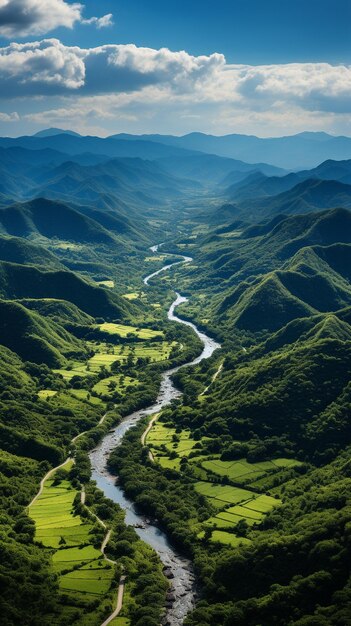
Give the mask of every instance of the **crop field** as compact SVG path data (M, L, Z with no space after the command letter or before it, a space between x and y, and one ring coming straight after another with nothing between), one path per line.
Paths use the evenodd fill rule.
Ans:
M104 281L99 281L96 283L100 286L103 286L109 288L114 288L115 284L113 280L102 280Z
M41 542L46 547L54 550L52 557L52 564L54 572L58 575L59 588L64 594L64 607L67 623L70 623L72 608L69 597L72 597L72 606L76 606L77 601L82 604L96 600L98 604L94 604L86 616L86 622L83 618L82 624L93 624L99 622L99 616L92 615L91 610L99 612L106 604L111 602L111 592L115 594L114 573L114 567L104 560L100 550L96 549L91 542L93 525L91 521L83 521L79 515L75 515L72 507L74 499L80 492L72 486L69 480L64 479L55 485L55 475L45 482L42 494L29 509L29 515L35 522L36 530L35 539ZM73 464L70 460L62 469L68 471Z
M94 396L89 393L89 391L82 389L73 389L69 391L71 395L80 400L85 400L94 405L102 405L103 403L101 399Z
M292 459L277 459L273 461L267 461L252 463L248 463L244 458L237 461L222 461L218 459L206 460L201 463L202 468L222 477L225 476L234 482L239 482L243 484L248 484L265 476L268 471L278 471L283 468L296 466L300 464Z
M38 393L38 397L43 400L46 400L56 395L57 393L57 391L46 389L44 390L40 390Z
M212 542L217 542L235 547L242 545L246 545L250 544L250 540L242 537L237 537L236 535L219 530L215 530L212 534L211 539Z
M124 298L131 301L134 300L142 298L146 295L145 294L144 292L129 292L129 293L122 294Z
M93 386L93 391L104 396L112 394L115 390L122 394L126 392L129 387L134 387L139 384L138 379L120 374L119 375L111 376L101 380ZM111 384L111 383L113 384L113 389Z
M145 262L159 262L164 261L165 258L167 258L167 255L159 255L157 256L149 256L144 259Z
M237 504L252 498L252 492L241 488L227 485L223 485L202 481L194 483L195 490L209 499L211 503L217 508L223 509L225 507L230 504Z
M190 430L184 430L180 433L176 433L175 428L169 428L160 422L155 422L147 437L147 444L150 448L155 459L164 468L180 470L180 459L185 456L187 457L194 448L198 441L192 439ZM161 446L166 448L169 453L176 453L177 457L172 459L161 449Z
M67 573L60 578L60 587L64 592L81 593L91 596L104 596L110 589L114 573L113 567L102 559L95 559L95 560L83 565L79 568Z
M87 368L87 364L80 361L76 361L71 364L69 370L68 368L54 369L53 372L62 375L65 380L71 380L75 376L85 377L91 374Z
M163 331L156 331L151 329L145 328L139 328L132 326L120 324L110 323L104 323L99 325L99 329L104 332L124 338L130 335L137 337L144 340L150 339L154 339L156 337L163 337L164 335Z
M90 372L97 372L100 368L104 366L108 368L115 362L125 363L131 354L135 363L137 358L149 358L151 362L163 361L168 359L173 346L178 344L175 342L164 342L156 342L151 345L143 342L137 343L132 346L122 345L107 347L107 344L103 343L96 344L88 343L96 352L94 356L88 361Z
M73 546L78 546L84 543L89 543L89 531L93 528L91 523L83 523L80 517L73 514L72 507L74 499L79 491L73 488L68 480L63 480L58 485L54 485L55 479L46 480L42 494L30 508L30 516L35 522L36 530L35 539L43 543L46 547L50 547L58 549L60 545Z

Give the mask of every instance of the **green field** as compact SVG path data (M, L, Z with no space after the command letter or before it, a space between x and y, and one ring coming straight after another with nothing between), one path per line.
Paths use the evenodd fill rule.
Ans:
M69 370L68 368L54 369L53 372L61 375L64 379L69 381L75 376L85 377L91 374L87 368L87 364L80 361L75 361L70 364Z
M98 281L97 284L101 286L107 287L108 288L114 288L115 284L113 280L104 280L102 281Z
M106 378L101 380L93 386L93 391L103 396L112 394L116 391L122 394L126 393L127 389L130 387L134 387L140 383L136 378L133 378L120 374L118 375L110 376ZM114 387L112 389L111 383Z
M43 400L46 400L56 395L57 391L46 389L44 390L40 390L38 393L38 397Z
M101 406L103 403L101 399L94 396L89 393L89 391L82 389L72 389L71 391L70 389L70 394L77 398L81 400L87 400L89 403Z
M45 482L43 490L39 498L29 507L29 515L34 520L36 529L35 539L52 551L52 563L54 572L58 575L59 588L65 595L63 601L67 622L70 623L72 608L78 603L83 606L95 599L98 604L86 605L88 615L84 612L82 625L100 623L99 611L112 602L112 592L115 596L114 571L114 566L104 560L100 550L95 548L92 544L93 532L93 521L85 520L75 513L72 505L75 498L81 492L73 487L67 477L55 485L55 474ZM67 471L72 467L72 461L66 463L63 469Z
M145 328L139 328L132 326L120 324L112 323L104 323L99 325L99 329L104 332L124 338L131 335L140 339L146 340L164 336L163 331L156 331L151 329Z
M193 455L188 459L191 465L192 477L200 479L193 483L196 491L207 498L217 513L204 522L203 527L211 527L216 530L212 536L212 541L222 541L231 545L237 545L240 538L235 535L235 528L239 521L245 520L248 527L260 524L267 513L280 504L280 500L268 495L263 495L245 487L258 479L263 480L270 472L278 473L286 468L293 467L300 464L297 460L281 458L255 463L250 463L245 459L234 461L222 461L214 454L211 459L205 455L201 445L207 438L203 438L200 442L192 438L190 429L185 429L177 433L175 427L169 427L160 421L156 421L147 436L146 442L152 453L155 461L159 463L163 468L181 471L181 458ZM221 479L225 478L238 485L228 484L221 484L215 481L214 475ZM200 530L199 537L203 536ZM197 451L196 445L200 446Z
M226 476L232 481L244 484L249 484L265 476L267 472L278 471L287 467L293 467L301 464L297 461L290 459L279 458L274 460L252 463L247 462L244 458L236 461L222 461L218 459L202 461L201 465L204 469L221 477Z
M148 358L152 362L164 361L168 359L173 346L177 345L176 342L169 342L163 341L150 344L142 342L134 344L133 346L125 345L121 345L108 347L105 343L96 343L89 342L89 345L95 352L94 356L88 361L90 371L95 372L104 366L108 368L116 361L123 364L127 361L130 354L133 358L133 363L139 358Z

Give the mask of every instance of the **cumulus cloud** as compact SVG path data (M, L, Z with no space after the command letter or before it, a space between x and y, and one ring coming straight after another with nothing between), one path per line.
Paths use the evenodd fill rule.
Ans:
M155 50L147 48L138 48L133 45L108 45L86 50L75 47L64 46L59 40L49 39L38 42L20 44L14 43L0 49L0 96L9 97L28 95L50 95L77 92L94 94L99 93L113 93L137 91L149 85L169 86L176 91L191 91L195 85L207 79L225 63L223 56L218 54L194 57L184 52L171 52L167 49Z
M219 124L223 132L238 130L254 133L255 126L272 133L274 122L283 130L323 127L328 130L347 124L347 116L351 107L351 65L334 66L326 63L302 63L256 66L228 64L222 54L193 56L184 51L174 52L166 48L158 50L132 45L107 45L86 49L63 45L57 38L29 43L14 43L0 49L0 99L26 98L27 120L34 124L49 123L56 125L63 119L76 128L112 126L115 120L122 119L133 125L136 132L150 130L145 128L146 120L156 120L160 130L163 122L164 131L176 122L181 133L193 129L215 130Z
M302 109L341 112L350 111L351 97L351 66L345 65L335 66L325 63L303 63L257 66L235 65L227 64L222 54L193 56L184 51L174 52L166 48L157 50L133 45L106 45L88 49L65 46L57 39L48 39L39 42L27 43L14 43L0 49L0 96L4 97L77 94L84 95L134 93L135 97L149 87L154 87L162 96L203 102L234 103L249 110L263 111L280 104L302 107Z
M13 44L0 49L0 92L2 97L31 96L56 94L76 90L84 86L85 78L85 66L82 51L78 48L70 48L63 45L57 40L45 40L39 43Z
M18 114L17 112L7 113L0 112L0 122L16 122L20 119Z
M84 7L81 3L68 4L65 0L0 0L0 35L7 38L23 37L30 35L40 35L51 31L59 27L73 28L76 22L80 22L84 24L94 24L98 28L109 26L113 23L111 13L102 17L93 17L89 19L84 19L82 14Z
M110 13L99 18L97 17L90 17L92 18L82 20L82 23L87 25L94 24L99 29L111 26L113 25L113 15Z

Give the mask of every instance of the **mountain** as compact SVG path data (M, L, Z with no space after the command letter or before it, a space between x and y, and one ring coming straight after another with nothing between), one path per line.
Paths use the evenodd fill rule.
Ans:
M42 198L0 209L0 231L6 234L21 237L27 237L35 234L50 238L54 237L70 241L83 242L93 242L103 244L112 244L117 243L110 233L94 220L74 210L62 203L55 202Z
M192 133L179 137L168 135L143 135L139 136L127 135L115 135L114 138L126 141L134 141L159 142L165 145L183 148L241 160L250 163L264 162L282 168L296 170L315 167L320 163L328 159L342 160L351 158L351 138L342 136L335 137L325 133L304 132L296 135L274 138L261 138L254 136L235 134L220 136L216 136L199 133Z
M100 155L105 155L111 158L130 158L155 159L170 156L176 156L189 155L189 149L173 146L169 146L159 142L138 140L129 141L112 137L105 138L90 136L82 136L65 132L48 136L25 136L14 138L4 137L0 138L0 146L5 148L17 146L33 150L42 150L48 148L71 155L87 152Z
M327 208L340 207L351 208L351 185L345 184L338 181L330 180L310 179L299 182L292 188L272 196L248 198L235 201L239 208L239 214L257 222L260 216L268 216L276 214L296 214L307 213Z
M0 235L0 260L19 264L43 266L47 269L65 269L59 261L56 256L42 246L37 245L20 237L12 237Z
M157 161L165 170L177 177L198 181L204 184L216 184L224 180L240 180L245 177L247 172L258 171L268 176L281 175L285 173L284 169L272 166L265 163L261 163L249 164L242 161L210 154L196 154L182 157L176 156L159 159Z
M86 281L71 271L44 271L35 267L4 262L0 262L0 297L4 299L39 299L46 298L64 300L72 303L86 313L94 317L105 317L109 319L128 319L136 308L130 302L110 291Z
M0 300L0 343L19 355L22 359L38 363L44 363L52 367L60 367L65 361L65 357L80 356L85 352L79 344L79 341L52 320L46 320L36 313L30 311L19 303Z
M39 131L32 136L37 137L50 137L61 134L66 134L78 137L82 135L71 130L65 130L53 127L52 128L46 129Z
M229 199L235 202L239 203L248 199L261 199L268 196L275 196L291 189L304 181L320 179L326 181L337 181L343 184L351 184L351 160L339 161L328 160L322 163L316 168L289 174L284 176L267 176L261 171L253 171L243 178L238 176L232 181L230 175L223 180L222 184L225 188L224 195ZM276 200L280 201L281 197Z

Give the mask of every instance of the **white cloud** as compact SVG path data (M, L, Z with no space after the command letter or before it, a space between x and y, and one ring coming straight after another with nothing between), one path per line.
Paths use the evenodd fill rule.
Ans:
M113 15L110 13L98 18L99 17L94 17L82 20L82 23L87 25L94 24L99 29L111 26L114 24L113 19Z
M84 7L81 3L68 4L65 0L0 0L0 35L7 38L11 38L45 34L59 27L63 27L72 29L76 23L90 24L94 24L97 28L101 28L112 25L112 13L99 18L95 17L88 19L84 19L82 15Z
M61 93L65 91L74 91L84 86L85 78L85 65L80 48L69 48L64 46L57 40L45 40L39 43L13 44L5 48L0 48L0 90L2 97L8 98L25 95L34 96L45 94Z
M323 128L327 130L350 128L351 90L351 65L334 66L326 63L303 63L257 66L227 64L222 54L193 56L184 51L174 52L166 48L158 50L132 45L106 45L88 49L65 46L55 38L37 42L21 44L15 43L0 49L0 97L4 100L26 97L26 118L30 123L55 125L64 119L74 128L92 127L107 131L123 119L131 132L155 132L163 124L164 131L183 132L194 129L223 132L256 132L258 127L260 134L273 134L276 127L281 132L297 131L306 128Z
M0 112L0 122L16 122L20 119L18 114L17 112L13 112L9 114Z

